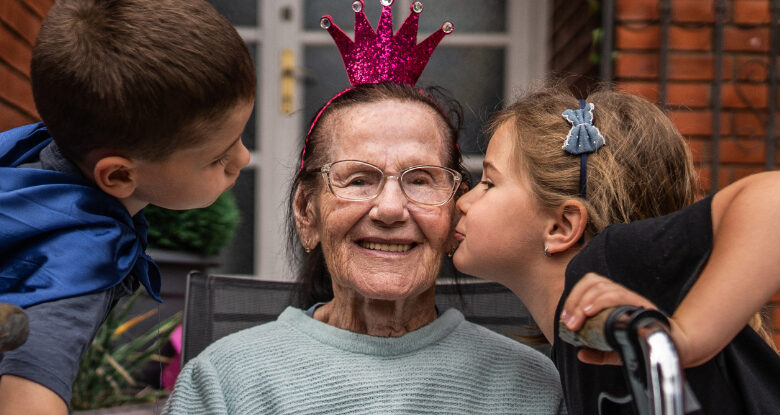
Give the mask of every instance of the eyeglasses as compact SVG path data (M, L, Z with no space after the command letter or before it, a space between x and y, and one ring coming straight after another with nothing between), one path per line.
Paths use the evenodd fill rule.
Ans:
M438 166L426 165L412 166L401 171L397 176L387 175L378 167L369 163L353 160L343 160L326 164L319 170L322 174L326 175L329 189L336 196L342 199L355 201L370 200L380 195L387 178L395 178L398 182L401 189L406 198L412 202L423 205L438 206L445 204L452 198L462 179L461 174L453 169Z

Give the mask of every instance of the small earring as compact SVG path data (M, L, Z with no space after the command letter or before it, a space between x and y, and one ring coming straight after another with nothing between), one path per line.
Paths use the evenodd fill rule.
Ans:
M311 253L311 249L305 246L304 245L304 249L306 253Z
M452 258L454 254L454 251L450 251L452 252L448 252L447 256L450 258Z
M548 248L546 245L544 248L544 255L547 257L552 257L553 255L548 252Z

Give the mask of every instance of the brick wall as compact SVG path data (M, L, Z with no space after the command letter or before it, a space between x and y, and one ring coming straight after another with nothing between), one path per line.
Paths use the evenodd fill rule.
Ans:
M732 0L726 2L723 38L722 81L718 185L722 187L742 177L765 169L765 127L768 116L770 25L770 0ZM715 5L713 0L671 0L671 23L668 34L668 47L666 103L668 113L679 129L689 140L703 187L710 191L713 142L713 126L712 95L715 73L714 35L715 27ZM660 0L616 0L616 10L614 75L617 86L657 102L659 96ZM772 321L776 345L780 345L780 292L774 296L768 307L768 315ZM778 136L780 136L780 114L775 114Z
M0 131L39 120L33 100L30 84L29 71L31 55L31 50L43 19L55 0L0 0Z

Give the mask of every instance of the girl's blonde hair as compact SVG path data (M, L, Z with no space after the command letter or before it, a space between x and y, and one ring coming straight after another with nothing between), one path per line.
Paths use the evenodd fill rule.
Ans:
M587 190L585 199L580 198L580 157L565 153L561 146L572 125L561 115L565 110L579 108L579 100L562 84L553 82L526 92L513 104L496 115L488 127L493 132L506 123L513 131L516 168L528 176L532 191L543 207L552 208L559 206L568 199L578 198L585 204L589 219L585 233L591 237L612 223L624 223L664 215L681 209L693 203L700 193L689 147L670 119L654 104L640 97L608 89L596 90L584 100L594 104L593 123L605 138L606 145L589 155L587 161ZM777 350L771 337L762 323L761 313L757 313L748 324L771 346Z
M605 138L606 145L587 157L587 198L581 200L585 203L589 219L586 232L590 237L612 223L627 222L664 215L678 210L692 203L699 193L696 176L688 146L669 118L655 105L637 96L609 90L600 90L587 97L585 102L594 104L594 124ZM567 154L562 149L563 142L572 125L561 115L566 109L579 109L578 100L567 88L553 84L525 93L519 100L496 116L490 126L493 131L507 122L514 132L515 167L528 174L533 191L543 207L557 207L568 199L580 197L580 157Z

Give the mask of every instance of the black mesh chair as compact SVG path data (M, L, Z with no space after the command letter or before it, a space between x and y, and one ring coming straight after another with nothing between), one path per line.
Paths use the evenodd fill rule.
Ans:
M184 311L182 365L196 356L211 343L224 336L274 319L290 304L295 284L290 281L276 281L245 277L207 275L193 271L188 277ZM456 284L445 281L437 282L436 303L442 312L451 307L457 308L465 315L466 319L511 337L520 333L523 326L533 323L525 307L508 289L496 283L473 279L469 279Z

